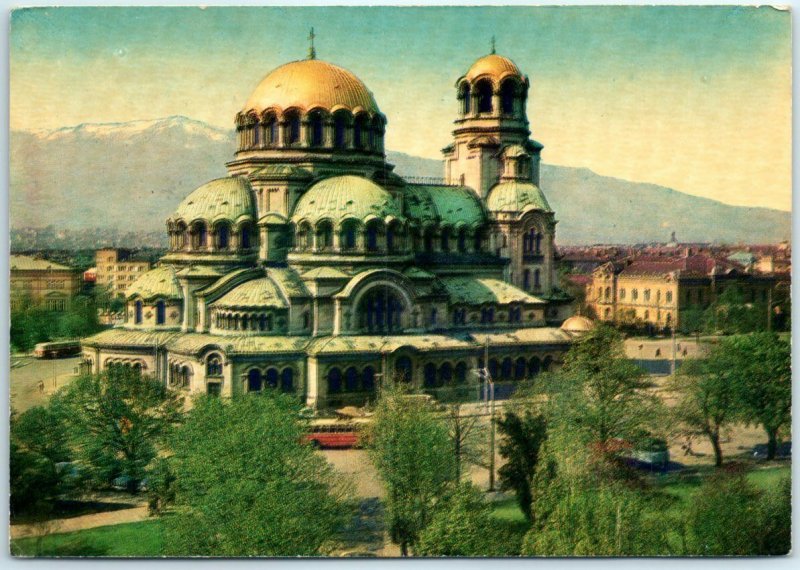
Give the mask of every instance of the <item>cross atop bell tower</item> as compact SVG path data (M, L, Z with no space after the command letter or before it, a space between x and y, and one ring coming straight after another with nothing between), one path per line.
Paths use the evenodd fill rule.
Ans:
M311 26L308 38L310 44L308 58L312 60L316 58L316 52L314 42L316 36L314 32L314 28Z

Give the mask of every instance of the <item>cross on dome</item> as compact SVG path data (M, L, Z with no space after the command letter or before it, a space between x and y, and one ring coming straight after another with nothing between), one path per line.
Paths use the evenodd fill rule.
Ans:
M312 59L316 59L316 52L314 44L315 35L313 26L310 31L308 38L310 42L309 54L308 58L314 60Z

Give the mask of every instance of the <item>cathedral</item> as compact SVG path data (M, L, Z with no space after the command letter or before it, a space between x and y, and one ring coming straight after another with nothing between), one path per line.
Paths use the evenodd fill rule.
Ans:
M284 64L264 77L234 119L238 144L226 177L207 182L189 194L166 221L170 249L155 268L142 275L127 291L125 323L82 341L84 365L95 372L122 365L154 376L179 391L225 395L273 390L292 393L313 409L365 404L387 383L405 382L428 392L477 384L479 369L486 367L496 383L508 386L558 366L570 344L585 323L570 315L571 299L558 289L554 265L556 219L539 185L541 144L531 139L526 109L530 81L511 60L493 52L477 60L455 83L453 142L443 149L444 178L436 183L417 184L394 173L383 151L387 121L370 90L352 72L316 58L313 46L307 59Z

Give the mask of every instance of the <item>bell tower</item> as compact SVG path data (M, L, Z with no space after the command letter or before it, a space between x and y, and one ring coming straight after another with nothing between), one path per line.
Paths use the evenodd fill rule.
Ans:
M489 191L504 175L508 176L511 166L504 163L503 150L511 146L521 148L529 157L525 166L526 178L537 185L539 178L539 158L542 145L530 139L530 131L526 111L526 106L529 89L529 80L510 59L496 54L493 37L491 53L478 59L456 83L457 95L459 105L458 116L454 122L453 143L444 149L445 177L447 183L467 186L473 189L481 199L485 199Z

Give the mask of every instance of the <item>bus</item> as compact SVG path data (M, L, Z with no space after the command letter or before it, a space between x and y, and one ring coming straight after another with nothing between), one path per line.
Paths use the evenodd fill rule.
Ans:
M309 432L304 436L304 440L317 449L349 449L361 447L362 441L362 432L367 421L363 419L344 420L334 419L320 419L311 421Z
M34 348L34 356L37 358L59 358L76 355L81 352L80 340L76 339L65 340L46 342L36 344Z

